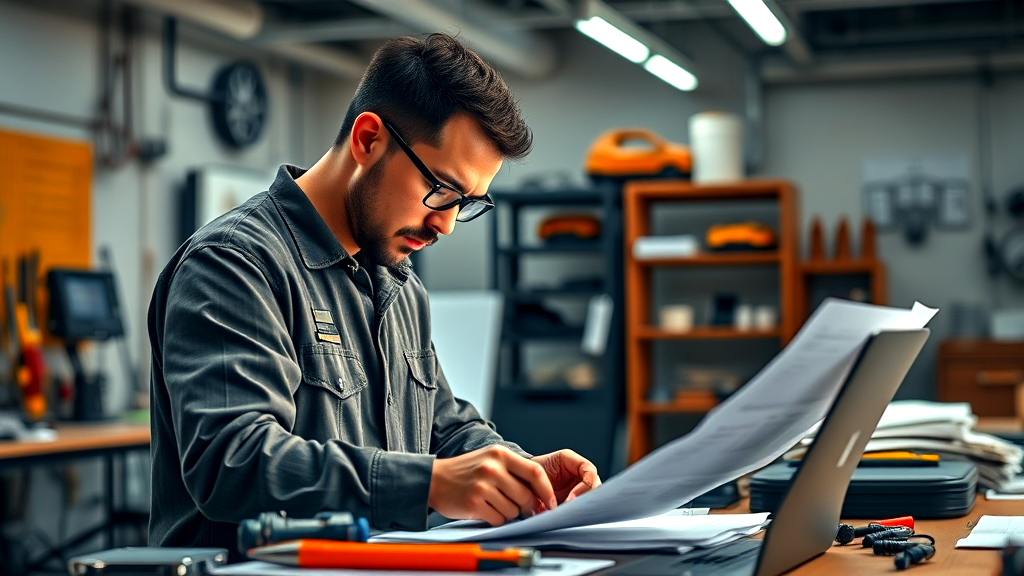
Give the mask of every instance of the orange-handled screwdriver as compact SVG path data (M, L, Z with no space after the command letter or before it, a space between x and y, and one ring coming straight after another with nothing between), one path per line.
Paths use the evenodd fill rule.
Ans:
M530 568L541 558L539 552L529 548L513 548L501 550L486 550L475 544L430 544L374 543L308 539L285 542L253 549L247 552L252 559L280 564L310 568L325 568L385 570L474 571L517 567Z

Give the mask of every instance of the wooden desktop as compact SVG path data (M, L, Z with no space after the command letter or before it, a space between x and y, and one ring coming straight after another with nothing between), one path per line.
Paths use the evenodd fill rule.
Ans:
M89 424L60 424L56 426L57 438L51 441L24 441L8 440L0 441L0 472L48 463L70 461L88 458L101 458L104 465L103 495L105 518L103 523L70 538L66 541L57 543L56 547L43 553L40 557L31 559L28 568L34 570L42 568L47 561L69 550L79 550L79 546L99 534L105 534L105 548L115 547L115 530L118 525L139 523L145 520L146 514L117 509L126 501L125 455L130 452L148 450L150 445L150 424L136 424L112 422ZM115 464L119 464L120 474L115 477ZM0 573L5 572L0 564Z

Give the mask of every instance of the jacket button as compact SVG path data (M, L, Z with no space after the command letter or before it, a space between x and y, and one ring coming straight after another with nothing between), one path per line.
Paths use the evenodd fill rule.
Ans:
M399 529L400 527L400 525L396 522L392 522L389 524L389 528L394 529Z

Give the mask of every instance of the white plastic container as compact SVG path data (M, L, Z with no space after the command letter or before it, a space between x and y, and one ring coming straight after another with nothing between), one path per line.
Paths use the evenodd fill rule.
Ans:
M742 180L744 176L743 157L743 132L741 119L734 114L718 111L709 111L695 114L689 118L690 145L693 156L692 180L696 183L728 182Z

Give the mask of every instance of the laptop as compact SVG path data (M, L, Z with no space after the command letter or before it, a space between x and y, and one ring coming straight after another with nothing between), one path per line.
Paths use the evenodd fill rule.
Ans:
M733 576L779 576L824 553L831 547L836 534L845 493L866 446L883 413L916 358L929 334L927 329L902 331L883 331L871 337L862 349L792 480L788 490L765 533L763 541L746 539L719 547L693 551L682 555L653 556L609 570L608 574L619 576L698 576L709 574Z

